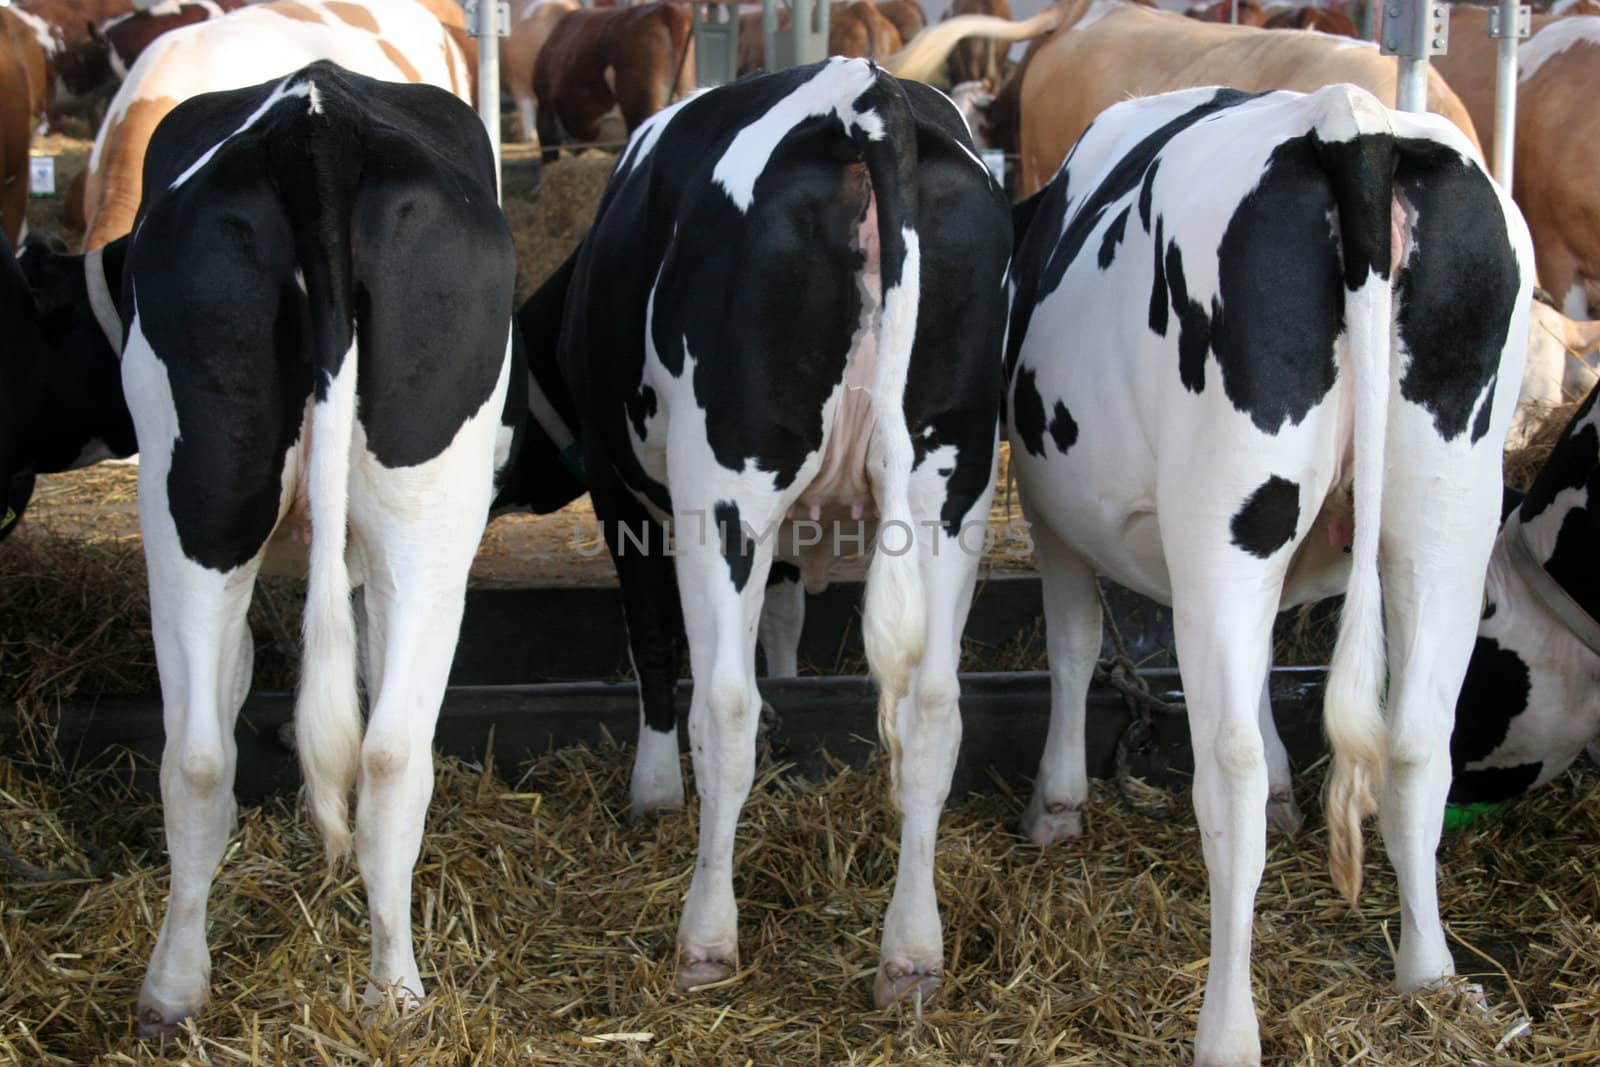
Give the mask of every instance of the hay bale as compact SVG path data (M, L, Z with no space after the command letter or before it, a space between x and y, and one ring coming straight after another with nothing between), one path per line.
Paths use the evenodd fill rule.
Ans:
M506 180L503 208L516 240L518 262L516 297L518 307L539 287L573 251L591 224L616 157L601 153L569 156L541 168L536 182Z

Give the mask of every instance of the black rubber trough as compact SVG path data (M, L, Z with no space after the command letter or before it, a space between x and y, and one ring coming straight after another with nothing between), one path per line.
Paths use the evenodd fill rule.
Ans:
M535 755L570 745L633 741L637 727L637 697L632 682L562 682L532 685L452 686L446 695L436 735L436 748L444 754L480 762L492 747L495 762L505 773ZM1034 671L962 675L963 738L953 797L972 791L993 792L998 779L1024 791L1036 768L1049 717L1049 675ZM827 773L825 755L860 766L875 748L875 695L869 679L852 676L762 680L760 689L777 714L766 735L772 757L790 763L804 777ZM93 766L133 759L135 785L153 794L159 790L156 769L163 741L160 700L154 697L62 706L57 744L71 766ZM1186 717L1156 712L1149 733L1128 730L1132 718L1119 693L1097 685L1091 692L1088 725L1089 768L1094 777L1111 777L1125 732L1131 740L1123 757L1129 772L1156 782L1182 780L1192 769ZM287 692L261 692L250 696L239 719L237 794L246 801L298 787L298 769L282 728L292 719L293 699ZM1320 719L1323 668L1283 668L1273 671L1272 694L1279 729L1297 767L1315 760L1323 750ZM1153 694L1167 701L1182 700L1176 671L1158 668L1144 673ZM677 697L681 720L689 707L690 683L683 682ZM11 733L13 724L0 719L0 732Z

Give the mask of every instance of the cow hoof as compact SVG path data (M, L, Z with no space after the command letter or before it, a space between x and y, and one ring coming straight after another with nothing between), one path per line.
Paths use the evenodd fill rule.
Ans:
M730 978L736 971L737 962L719 958L695 958L687 954L680 954L679 963L675 984L678 991L687 993Z
M1036 794L1021 817L1020 830L1033 843L1043 846L1062 840L1082 837L1082 805L1065 802L1043 802Z
M644 823L663 815L682 810L685 806L683 799L680 795L675 799L670 797L664 798L634 798L630 807L630 818L635 823Z
M155 1037L178 1032L185 1020L198 1013L202 1005L169 1006L141 996L137 1010L137 1032L140 1037Z
M1296 837L1303 824L1304 820L1291 792L1269 795L1266 811L1268 826L1288 837Z
M883 962L877 972L874 988L874 1004L880 1011L900 1000L914 1004L920 1014L921 1006L934 996L942 976L942 965L937 962L920 965L901 960Z

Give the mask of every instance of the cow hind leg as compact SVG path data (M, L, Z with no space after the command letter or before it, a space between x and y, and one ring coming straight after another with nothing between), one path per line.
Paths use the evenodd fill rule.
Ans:
M267 537L246 532L249 524L235 521L257 494L278 496L280 517L291 495L265 466L233 464L225 448L188 453L178 478L171 477L178 432L175 401L164 364L155 355L136 316L123 362L124 386L144 449L139 474L139 510L149 578L153 634L162 691L165 741L160 772L164 824L171 863L170 895L163 921L138 998L138 1026L143 1033L167 1032L203 1007L212 970L205 929L209 890L237 818L233 789L236 764L235 720L249 689L254 650L246 616ZM201 539L205 547L242 563L206 566L187 555L174 515L172 493L197 494L207 502L207 525Z
M902 747L895 787L901 819L900 849L893 895L885 916L880 962L874 985L874 1002L880 1009L901 998L920 1002L934 993L943 974L942 928L935 887L935 857L939 819L952 782L962 731L958 700L961 639L975 588L983 541L958 525L953 532L941 522L947 484L935 464L924 464L912 473L910 491L924 600L925 624L922 660L910 674L908 693L896 707L896 731ZM965 515L980 525L989 513L993 492L994 471L991 451L989 479ZM881 530L877 552L891 551L899 545L895 533Z
M372 944L370 979L364 995L368 1004L380 1001L390 992L407 1001L424 995L411 936L411 883L433 785L432 740L458 636L470 566L484 529L491 497L496 434L509 370L509 343L506 361L490 398L466 421L444 453L420 464L388 470L370 455L355 465L350 500L350 523L367 563L363 595L368 629L370 713L358 762L355 850L368 897ZM365 451L364 434L357 428L357 455Z
M1303 817L1294 797L1292 771L1286 749L1277 731L1270 700L1271 661L1269 644L1268 670L1264 676L1259 708L1259 725L1264 745L1268 776L1267 822L1270 827L1288 836L1296 835L1303 824Z
M700 804L699 844L695 867L677 934L678 988L690 989L731 976L738 966L737 911L733 886L733 856L738 818L753 782L760 701L755 678L755 641L771 559L771 538L764 536L783 515L788 502L744 492L736 499L692 500L676 494L676 566L694 682L689 722L690 746Z
M1085 739L1086 698L1102 643L1102 612L1095 575L1087 562L1040 523L1031 528L1040 565L1046 625L1047 654L1051 676L1051 711L1049 728L1031 798L1021 820L1021 831L1031 840L1041 845L1082 835L1081 811L1088 798Z
M1259 1035L1250 982L1250 962L1254 899L1264 870L1268 771L1260 720L1260 698L1269 665L1267 652L1278 593L1277 585L1259 572L1262 565L1240 562L1237 575L1217 573L1225 563L1214 554L1178 555L1169 543L1167 551L1173 581L1175 634L1186 694L1195 762L1193 798L1209 878L1212 950L1196 1041L1197 1065L1259 1064Z
M1439 914L1436 881L1436 853L1451 776L1450 743L1457 699L1473 646L1481 607L1482 581L1498 519L1499 458L1493 435L1478 444L1478 456L1464 457L1439 447L1431 460L1424 449L1407 449L1408 463L1391 469L1385 495L1382 576L1387 619L1390 676L1388 765L1379 812L1380 831L1400 886L1401 932L1396 955L1396 982L1403 992L1423 987L1455 973ZM1440 484L1419 474L1448 468L1464 474L1479 467L1474 486L1455 480ZM1510 403L1504 394L1495 402Z

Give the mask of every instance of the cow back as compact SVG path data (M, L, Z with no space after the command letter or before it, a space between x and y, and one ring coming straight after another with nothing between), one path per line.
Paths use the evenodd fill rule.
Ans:
M1027 195L1041 187L1055 171L1074 142L1102 110L1124 98L1217 84L1250 92L1280 89L1309 92L1330 84L1351 83L1366 89L1392 108L1395 100L1397 64L1373 48L1328 35L1209 23L1113 0L1071 0L1064 12L1062 29L1043 41L1029 63L1020 90L1020 194ZM1428 71L1428 109L1449 119L1478 147L1476 131L1467 110L1437 71Z
M471 93L466 57L438 20L413 0L276 0L235 10L221 18L175 30L160 37L135 64L113 100L90 156L85 189L86 248L96 248L129 231L139 204L144 150L157 123L180 102L201 93L238 88L280 77L319 59L329 59L352 71L386 81L431 83L467 101Z

